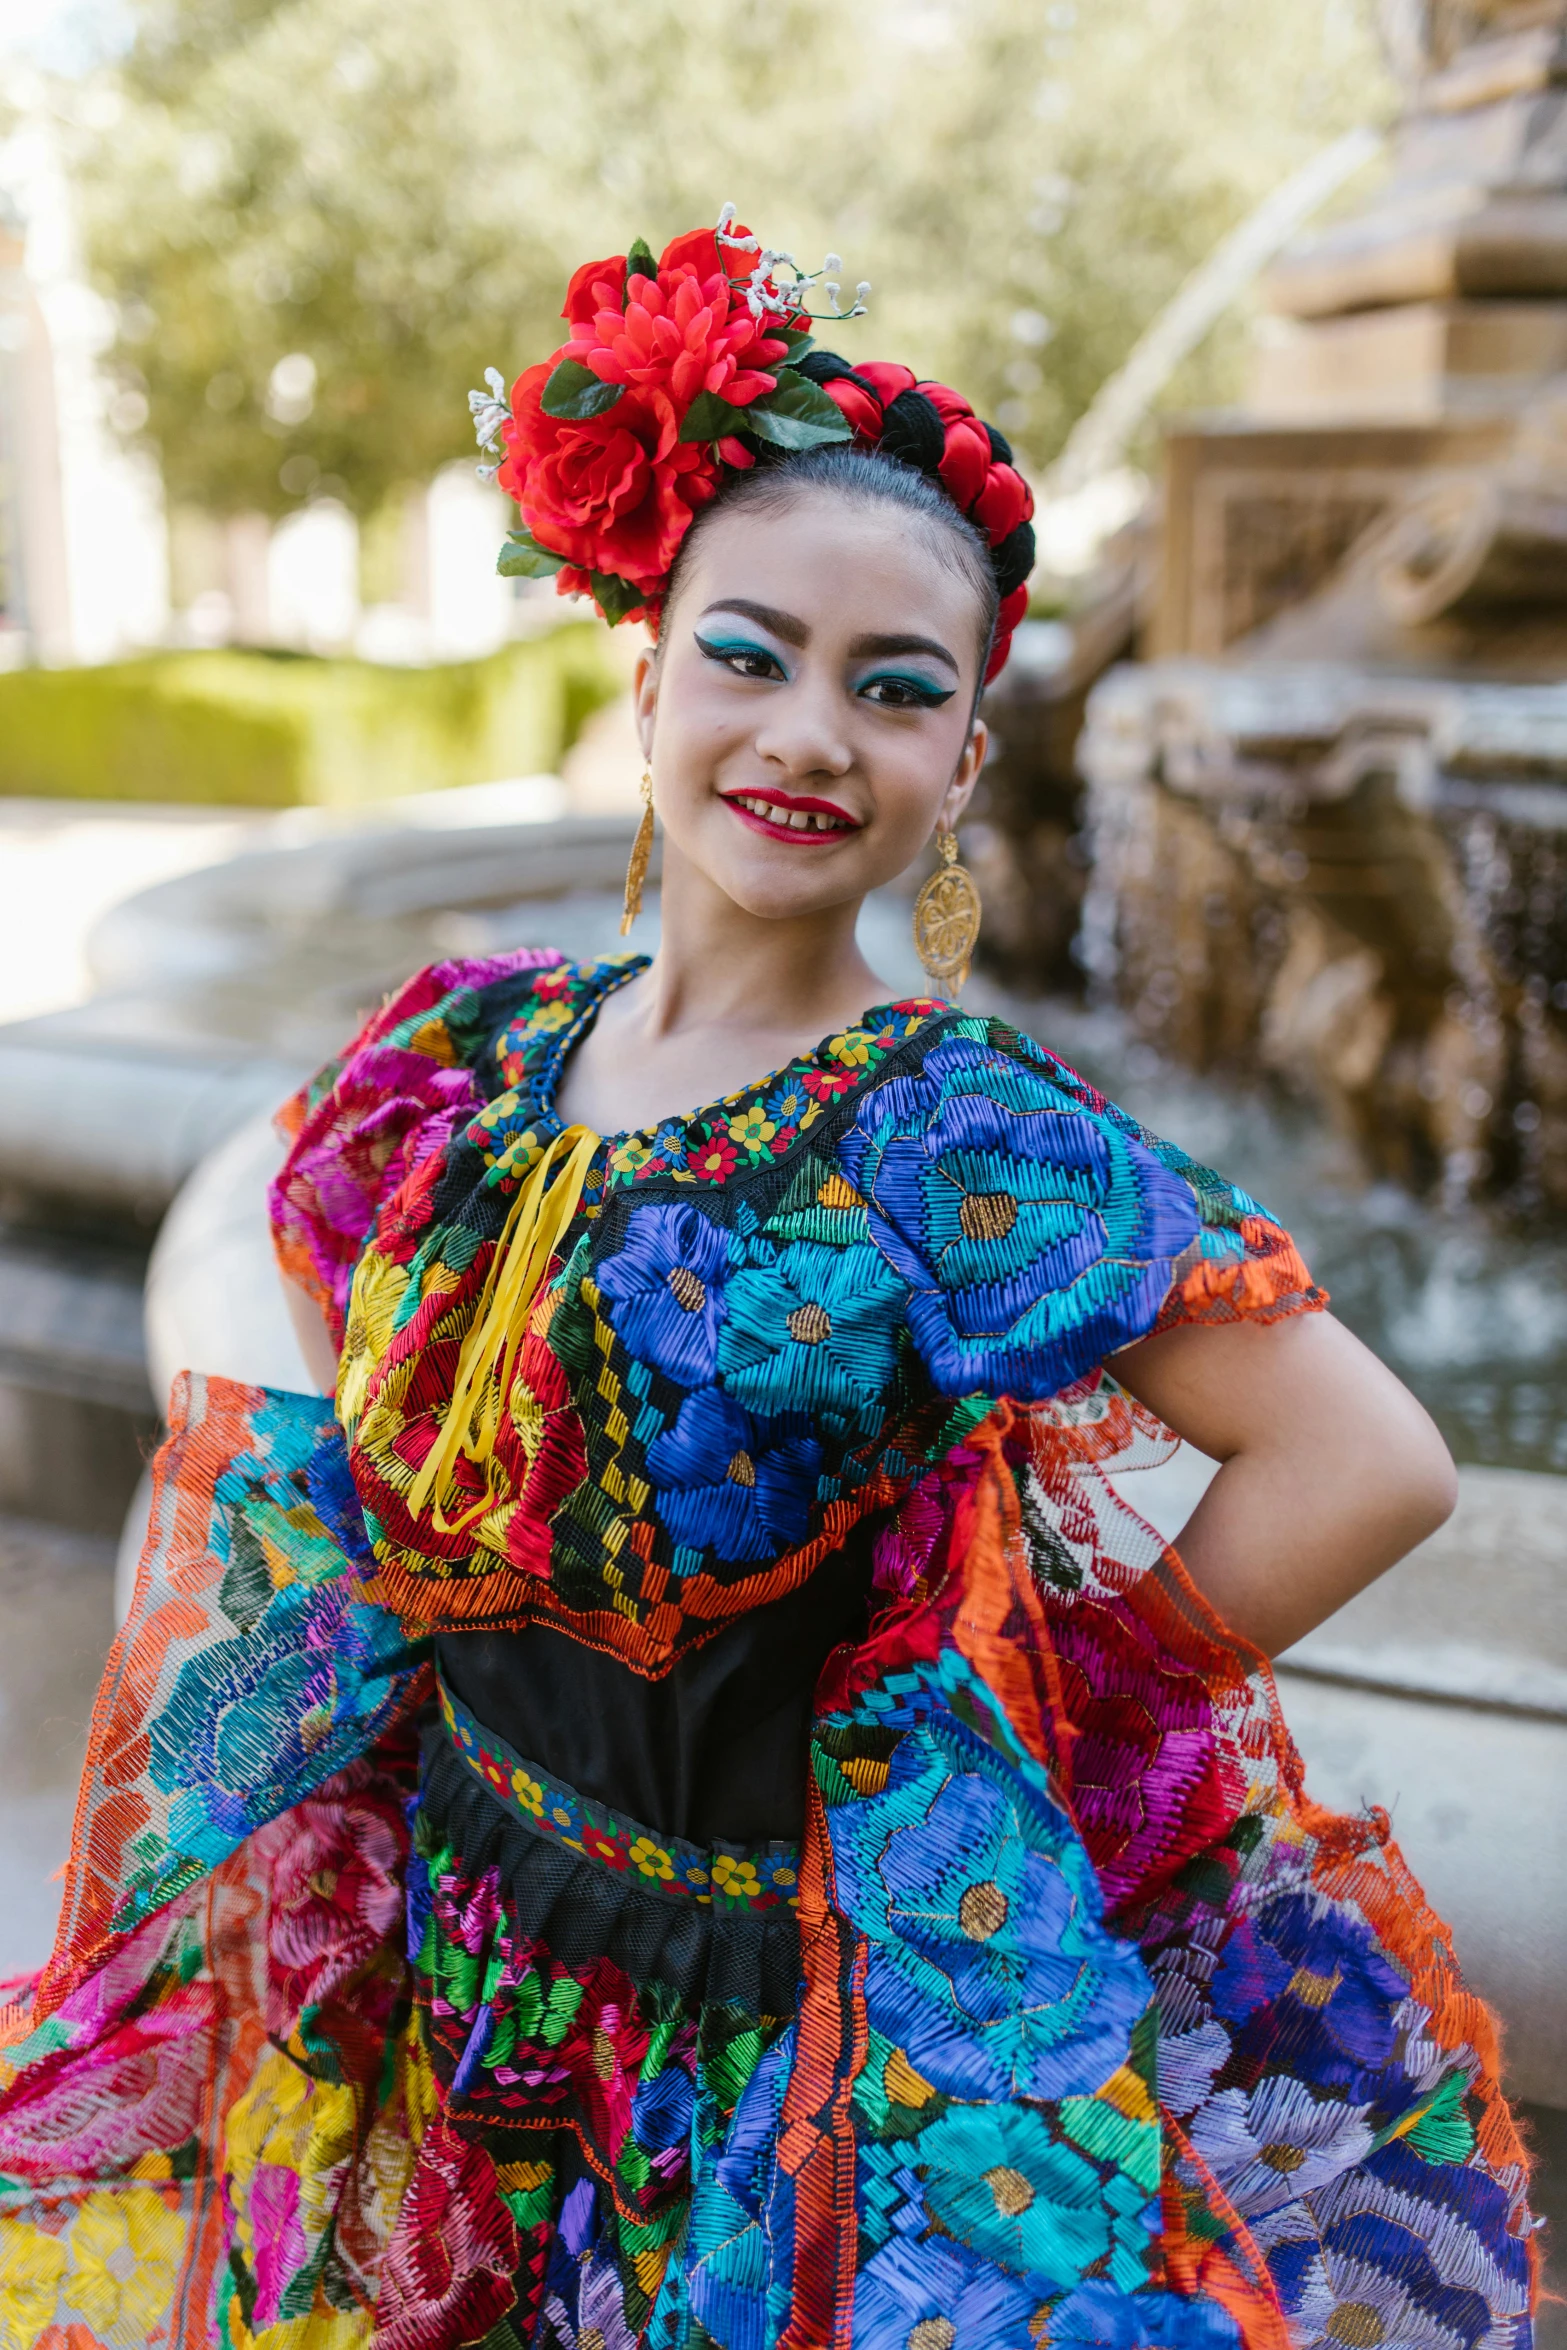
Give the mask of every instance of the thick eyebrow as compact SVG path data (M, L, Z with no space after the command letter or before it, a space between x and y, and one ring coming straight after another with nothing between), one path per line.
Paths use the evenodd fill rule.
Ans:
M809 629L803 621L777 609L744 598L732 597L720 599L705 607L701 617L721 611L728 611L750 619L785 642L802 648L809 639Z
M959 662L948 649L936 640L913 634L872 634L855 638L848 649L852 658L890 658L913 654L926 654L942 662L956 674L961 674Z
M961 675L960 663L940 641L915 634L865 634L853 640L848 648L851 659L890 658L923 653L944 663L954 674ZM732 597L717 600L704 609L702 617L725 610L750 619L784 641L801 648L809 641L808 626L793 615L748 599Z

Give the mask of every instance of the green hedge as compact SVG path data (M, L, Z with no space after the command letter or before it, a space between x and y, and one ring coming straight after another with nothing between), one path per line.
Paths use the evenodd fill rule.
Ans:
M416 669L258 652L218 651L159 655L97 668L21 671L0 675L0 795L277 807L301 804L351 806L414 792L554 769L589 713L623 689L626 677L602 627L574 623L481 660Z

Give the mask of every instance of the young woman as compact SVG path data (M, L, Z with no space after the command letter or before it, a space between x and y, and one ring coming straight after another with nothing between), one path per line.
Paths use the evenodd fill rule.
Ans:
M578 273L564 349L481 414L523 518L508 559L658 624L637 676L637 714L664 841L661 950L574 966L543 950L421 973L295 1106L274 1218L302 1341L329 1404L193 1378L176 1398L137 1600L100 1700L57 1953L13 2011L0 2112L0 2292L17 2342L660 2350L1030 2350L1034 2344L1520 2350L1529 2341L1529 2218L1490 2025L1379 1819L1334 1819L1307 1799L1265 1664L1446 1517L1454 1471L1425 1414L1330 1315L1284 1231L1238 1189L1141 1130L1033 1040L940 995L892 1003L855 943L863 896L956 832L985 756L980 687L1002 662L1031 556L1027 494L1002 441L945 388L812 350L799 279L728 224ZM1176 1430L1223 1463L1174 1557L1106 1481ZM972 949L972 886L949 860L918 920L932 964L950 976Z

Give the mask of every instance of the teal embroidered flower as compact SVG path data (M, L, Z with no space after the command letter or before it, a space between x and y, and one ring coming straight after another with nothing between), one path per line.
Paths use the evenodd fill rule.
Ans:
M831 1806L828 1819L839 1904L870 1945L865 1998L871 2025L904 2050L915 2069L944 2095L961 2099L1090 2097L1127 2059L1134 2030L1150 2006L1153 1987L1136 1945L1107 1931L1093 1866L1072 1821L1042 1792L1021 1782L939 1702L911 1702L912 1721L879 1716L885 1729L902 1729L883 1788L857 1803Z
M731 1273L728 1290L728 1319L719 1336L719 1381L728 1392L756 1413L819 1412L850 1423L878 1405L894 1368L896 1329L906 1287L873 1246L861 1245L840 1249L802 1241Z
M910 2155L923 2176L926 2205L946 2233L1011 2270L1038 2278L1046 2291L1074 2286L1090 2268L1111 2253L1114 2281L1131 2287L1144 2280L1152 2238L1143 2210L1146 2198L1118 2173L1105 2189L1092 2162L1054 2139L1044 2115L1021 2104L1001 2103L951 2107L921 2133Z
M910 1816L915 1756L926 1740L917 1730L900 1744L886 1793L874 1807L891 1815L855 1837L862 1849L874 1842L877 1867L866 1888L880 1917L868 1991L883 2028L895 2033L917 2067L949 2095L1088 2095L1124 2060L1133 2028L1148 2008L1152 1986L1135 1946L1107 1933L1090 1861L1068 1819L1019 1789L1004 1790L987 1771L961 1768L961 1757L933 1743L919 1811ZM834 1849L854 1828L834 1825Z

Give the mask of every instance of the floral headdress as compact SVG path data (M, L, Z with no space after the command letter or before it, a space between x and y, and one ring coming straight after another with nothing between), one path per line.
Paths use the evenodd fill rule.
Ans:
M487 371L488 391L469 394L479 445L499 461L481 469L516 501L521 519L498 559L505 576L555 577L558 593L589 595L608 622L644 618L656 629L676 555L697 511L717 493L725 474L796 451L851 439L913 465L937 480L988 541L1001 600L986 682L999 673L1027 602L1026 579L1033 562L1032 496L1003 437L953 391L890 362L850 363L815 347L810 292L823 284L833 320L862 314L865 284L848 312L840 310L836 256L809 273L735 223L727 205L716 226L676 238L657 260L639 239L627 255L584 265L570 281L564 311L570 338L547 360L523 372L507 398L499 371Z

